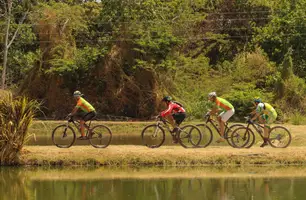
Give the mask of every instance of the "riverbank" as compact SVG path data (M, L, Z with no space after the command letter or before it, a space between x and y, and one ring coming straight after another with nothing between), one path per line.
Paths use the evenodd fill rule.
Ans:
M281 166L292 165L306 165L306 147L291 147L284 149L275 149L270 147L264 148L254 147L250 149L236 149L229 147L214 147L191 149L185 149L179 146L163 146L157 149L148 149L147 147L135 145L111 145L105 149L97 149L90 146L74 146L68 149L62 149L52 146L25 146L20 156L20 164L31 166L250 166L273 165Z

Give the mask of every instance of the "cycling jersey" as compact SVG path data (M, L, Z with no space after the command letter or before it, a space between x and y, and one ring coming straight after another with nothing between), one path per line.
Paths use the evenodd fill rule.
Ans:
M277 114L275 110L270 104L266 103L259 103L256 108L256 111L257 113L267 115L272 117L275 118L277 117Z
M234 109L233 105L226 100L222 98L218 97L217 96L215 103L218 109L221 109L224 113L224 111L228 111Z
M84 99L85 98L80 97L77 102L76 108L80 109L84 112L88 113L94 111L95 111L94 107Z
M168 104L168 108L166 110L162 111L160 115L163 117L167 116L171 114L178 113L185 113L185 109L179 105L173 102L171 102Z

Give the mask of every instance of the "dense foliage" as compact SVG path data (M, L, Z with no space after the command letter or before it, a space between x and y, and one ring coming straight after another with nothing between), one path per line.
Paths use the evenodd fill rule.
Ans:
M16 29L21 28L8 53L7 78L7 87L28 95L33 98L44 100L46 115L60 118L70 111L74 103L71 98L72 92L77 89L82 91L98 110L100 114L123 115L131 117L145 118L157 113L161 109L160 100L164 94L169 94L186 106L190 116L200 118L208 108L207 93L213 91L232 102L236 109L236 118L243 116L252 109L251 99L258 95L276 107L281 119L292 114L305 112L306 44L306 0L219 0L215 1L205 0L118 0L84 1L72 0L52 1L26 1L21 4L13 0L9 37L13 36ZM0 40L4 42L6 34L7 18L0 17ZM29 12L21 25L20 19L25 12ZM5 9L0 9L1 14L5 14ZM1 50L1 57L5 56Z

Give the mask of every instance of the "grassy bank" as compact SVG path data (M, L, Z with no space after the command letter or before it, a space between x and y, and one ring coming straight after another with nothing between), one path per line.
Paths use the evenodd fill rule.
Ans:
M43 181L48 180L86 180L109 179L153 179L186 178L194 178L198 179L205 178L257 178L263 178L306 177L306 168L294 166L288 167L283 167L267 166L265 167L193 167L144 167L140 168L126 167L110 167L84 168L80 167L50 168L20 168L19 171L32 180L39 180Z
M58 165L71 166L75 165L88 166L159 166L203 166L216 165L225 166L270 165L306 165L306 148L302 147L293 147L285 149L275 149L268 147L263 149L256 147L249 149L235 149L228 147L210 147L203 149L185 149L179 146L165 146L158 149L149 149L143 146L123 145L114 145L104 149L98 149L88 146L74 146L68 149L62 149L51 146L29 146L25 147L21 155L20 163L23 165L36 165L49 166Z

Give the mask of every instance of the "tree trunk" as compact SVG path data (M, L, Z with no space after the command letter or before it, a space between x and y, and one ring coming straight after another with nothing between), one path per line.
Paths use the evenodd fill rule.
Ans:
M4 43L4 54L3 63L2 76L1 89L5 89L6 83L6 74L7 64L8 48L9 38L9 34L11 15L11 11L12 1L8 1L7 6L5 10L6 24L5 38Z

